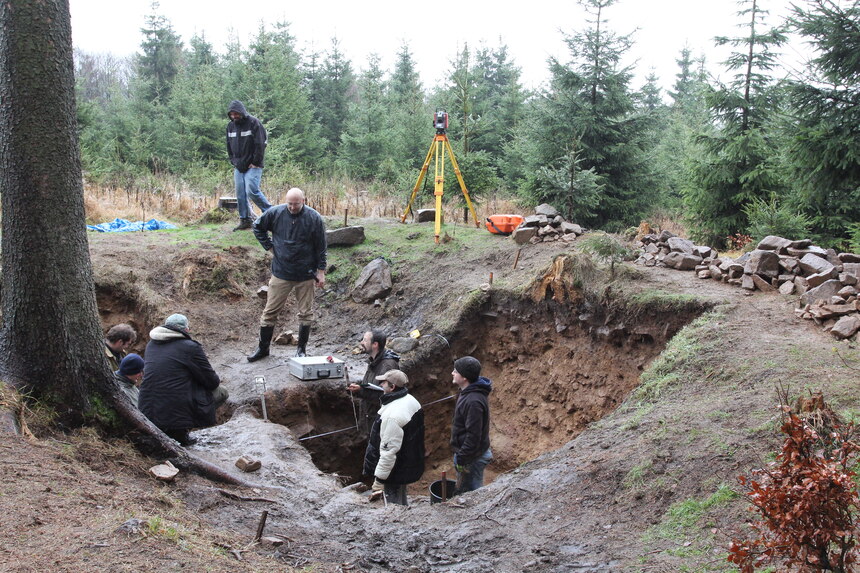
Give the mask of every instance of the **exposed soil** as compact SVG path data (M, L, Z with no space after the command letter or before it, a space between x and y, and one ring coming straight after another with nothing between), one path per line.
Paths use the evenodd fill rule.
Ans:
M90 236L103 324L131 322L142 336L135 348L142 353L148 331L173 312L184 312L232 396L217 426L194 433L199 441L190 451L260 485L257 489L228 488L182 473L173 484L156 483L144 471L155 463L119 440L103 441L89 431L60 436L40 427L34 439L3 437L1 571L153 570L270 571L312 566L314 571L724 571L726 538L744 511L738 498L713 507L688 523L673 521L679 502L705 499L757 463L776 441L773 386L820 388L842 410L859 410L855 397L860 354L853 342L837 343L819 328L793 318L794 297L756 294L670 269L644 268L611 286L617 293L597 299L584 289L563 301L531 296L530 288L559 254L574 255L577 244L543 243L521 250L509 241L493 237L489 248L466 247L466 229L423 261L398 264L400 253L377 253L369 245L332 258L340 265L363 265L380 254L393 261L395 291L381 306L352 303L347 279L333 281L317 298L319 322L310 340L313 353L345 359L350 380L363 375L365 357L352 353L363 331L374 326L402 335L420 328L420 345L401 360L413 393L426 408L428 461L424 479L411 487L409 508L369 504L357 486L364 446L344 380L301 381L288 374L289 346L273 346L273 357L250 365L243 357L254 348L262 302L254 293L268 278L268 259L247 235L232 234L226 224L201 243L185 244L159 233ZM451 359L466 354L478 356L495 387L491 395L493 464L488 468L487 487L443 504L430 505L426 487L445 471L453 475L448 446L454 391L450 378ZM262 511L268 511L266 530L289 538L282 547L250 546ZM636 391L648 368L678 374L657 391ZM261 471L243 475L233 464L241 454L261 459ZM115 532L131 516L149 521L141 533ZM255 376L265 376L268 423L263 420ZM632 293L657 291L664 301L635 306ZM374 229L390 228L392 222L367 220L365 228L372 246ZM432 240L432 228L404 225L403 234L420 228L419 241ZM283 329L296 329L290 305L281 316Z

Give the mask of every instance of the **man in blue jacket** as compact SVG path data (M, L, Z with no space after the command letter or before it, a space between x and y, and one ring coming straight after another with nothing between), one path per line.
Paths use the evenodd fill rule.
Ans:
M150 340L146 348L143 380L139 394L139 410L167 435L185 446L193 444L197 441L189 436L189 429L213 426L216 421L215 410L228 399L228 393L220 384L220 379L212 367L201 345L190 337L188 320L183 314L173 314L166 319L165 324L150 331Z
M265 250L273 252L271 267L272 275L268 286L267 301L261 317L258 349L247 358L250 363L268 356L271 342L278 315L285 305L290 294L294 291L297 303L297 316L300 323L296 357L306 356L306 347L314 320L313 303L315 286L323 288L325 284L325 273L327 266L327 246L324 221L319 213L306 205L303 190L294 187L287 192L285 204L278 205L268 210L253 223L253 233Z
M453 416L451 444L454 454L453 459L455 469L457 473L458 493L463 493L483 487L484 468L493 460L489 435L490 415L488 397L492 389L492 382L487 378L480 376L481 364L475 357L467 356L456 359L452 373L453 382L460 390Z
M249 200L250 199L264 212L272 206L260 189L267 138L266 130L257 118L248 114L242 101L235 100L230 103L227 115L231 121L227 124L226 135L228 157L234 168L234 180L240 223L233 231L251 229L254 219Z

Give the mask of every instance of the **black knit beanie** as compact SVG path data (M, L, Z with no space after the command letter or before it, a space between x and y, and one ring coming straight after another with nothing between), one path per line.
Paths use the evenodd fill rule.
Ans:
M454 369L462 376L472 382L477 381L481 371L481 363L476 358L469 356L465 356L454 361Z

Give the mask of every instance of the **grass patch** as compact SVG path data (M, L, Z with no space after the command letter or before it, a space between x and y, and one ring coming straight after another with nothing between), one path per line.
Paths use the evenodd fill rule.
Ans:
M696 357L702 347L701 338L702 330L716 318L717 312L709 312L699 317L685 327L674 337L670 341L661 355L653 361L640 377L640 384L632 394L632 399L636 402L651 402L657 399L666 390L677 385L691 368L689 363L695 362Z
M631 469L626 475L622 481L622 486L626 489L634 491L643 489L645 486L645 481L644 477L646 473L648 473L653 466L653 462L649 459L644 461Z
M683 536L687 530L698 525L701 519L706 516L711 509L727 504L738 498L739 494L723 483L714 493L704 500L699 500L691 498L672 505L665 514L663 522L650 530L645 537L668 539L677 539L679 535Z
M694 295L675 293L670 293L657 289L649 289L633 294L629 299L629 305L632 310L645 310L664 313L669 312L696 311L701 309L704 303Z

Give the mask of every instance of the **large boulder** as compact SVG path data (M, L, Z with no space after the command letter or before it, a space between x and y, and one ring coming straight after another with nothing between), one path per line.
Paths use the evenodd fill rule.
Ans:
M387 297L390 293L392 289L392 282L390 268L389 264L382 258L377 258L370 262L362 271L353 288L352 297L355 302L362 303L369 303L381 298Z
M748 254L750 255L744 266L744 273L748 275L755 274L766 277L774 278L778 276L780 267L779 262L779 257L774 251L764 250L755 250Z
M839 339L849 338L860 331L860 317L857 315L853 315L849 316L844 316L838 320L831 330L832 335Z
M667 242L669 238L677 236L671 232L667 230L663 230L658 237L658 242L663 243Z
M789 246L792 246L793 241L777 236L767 236L759 242L756 248L758 250L771 250L781 254L785 252Z
M834 269L834 265L824 258L812 253L806 253L799 261L799 265L805 275L819 274L829 272Z
M679 252L687 254L693 254L695 246L692 241L679 237L670 237L667 242L668 245L671 251L675 252Z
M521 245L528 243L537 234L538 228L533 226L521 226L514 230L511 236L515 243Z
M544 215L549 220L553 219L559 215L558 211L552 206L548 204L541 204L535 208L535 215Z
M415 212L416 217L415 221L418 223L429 222L435 222L435 209L420 209Z
M822 301L827 302L840 291L843 285L837 279L831 279L816 287L809 290L801 296L800 302L801 306L814 303L818 301Z
M703 259L696 255L673 251L668 254L663 258L663 262L666 266L680 270L694 270L697 265L701 264Z
M328 247L339 246L353 246L361 243L365 241L365 237L364 228L360 226L350 226L326 231L326 238Z
M560 226L561 231L565 234L574 233L577 235L582 235L583 231L580 225L564 221Z

